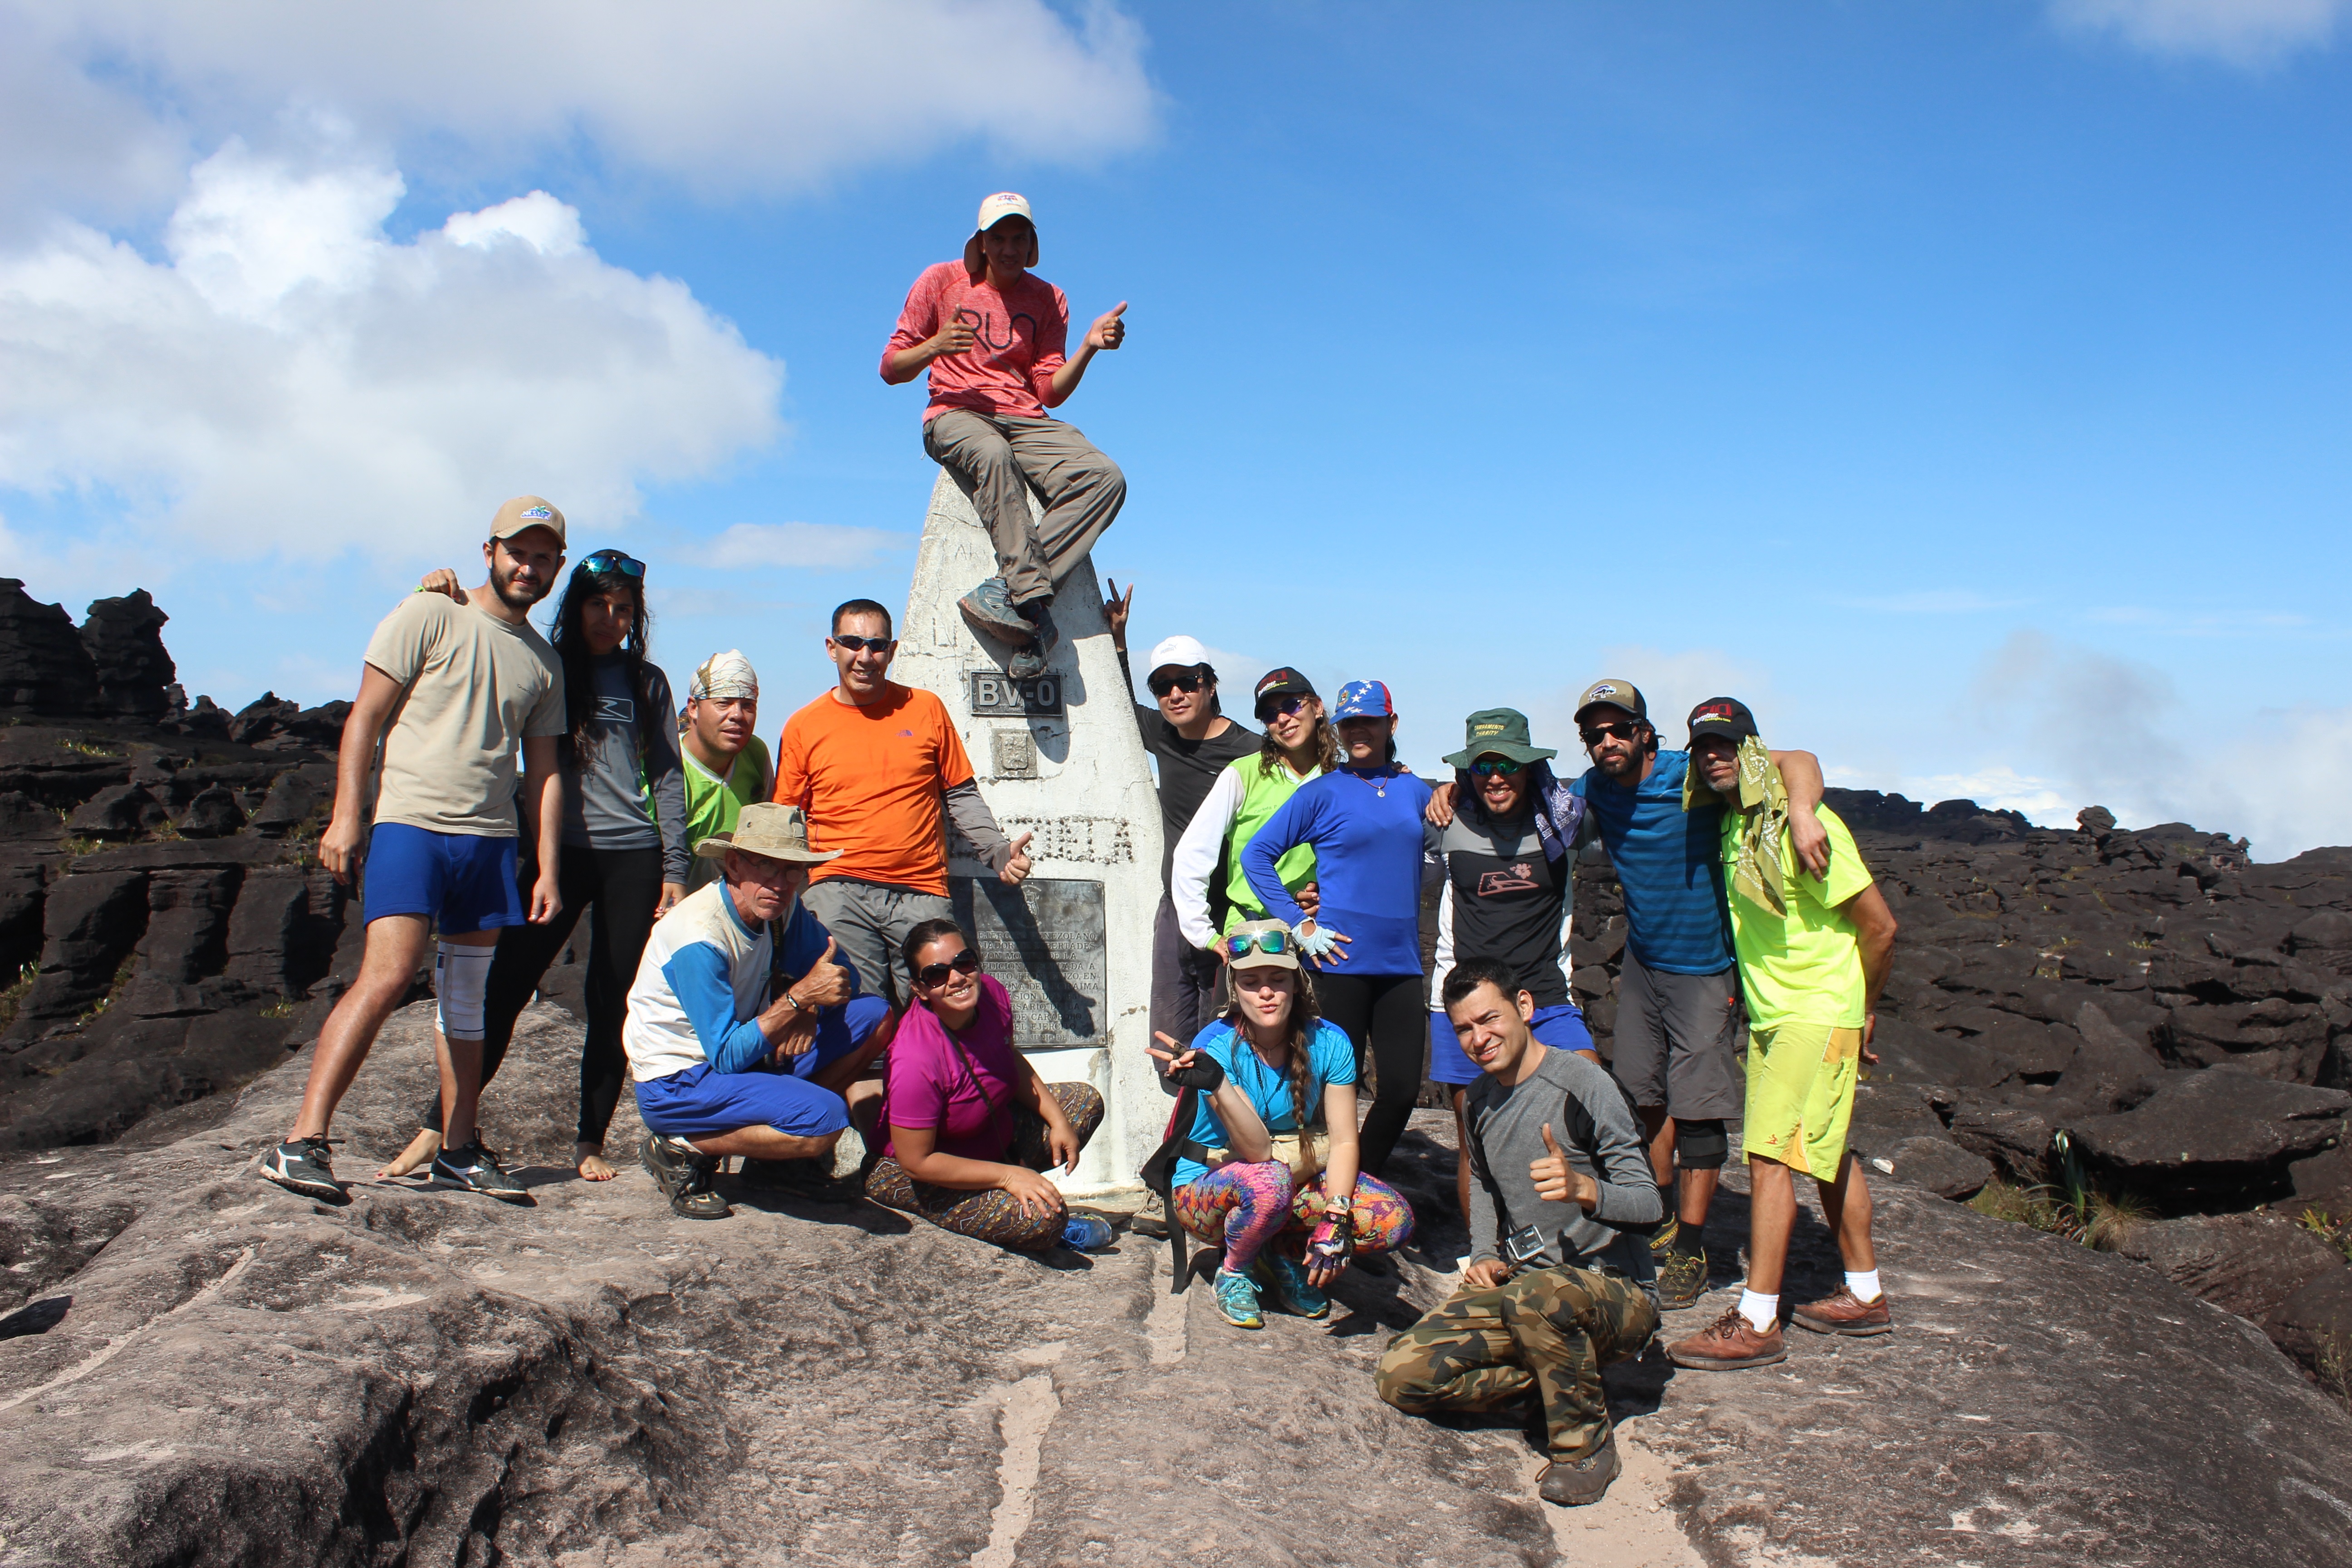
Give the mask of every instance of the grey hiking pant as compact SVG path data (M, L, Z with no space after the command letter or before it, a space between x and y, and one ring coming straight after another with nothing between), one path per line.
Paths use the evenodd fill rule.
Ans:
M1049 418L991 416L953 408L926 423L924 449L960 480L992 537L999 570L1016 605L1049 596L1117 517L1126 495L1126 481L1120 468L1067 423ZM1045 506L1042 519L1033 522L1026 495L1034 486Z
M801 902L835 940L837 953L856 970L863 992L903 1006L911 997L911 982L898 951L905 935L917 924L931 919L953 919L953 909L948 898L915 889L835 877L812 883L802 892Z

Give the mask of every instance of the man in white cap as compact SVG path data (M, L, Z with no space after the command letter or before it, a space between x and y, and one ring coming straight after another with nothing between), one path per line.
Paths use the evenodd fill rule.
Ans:
M731 1154L766 1163L827 1159L851 1120L845 1096L889 1042L896 1022L887 1001L860 994L857 972L837 957L833 939L799 900L810 867L835 858L809 847L804 816L797 807L757 803L741 807L733 830L700 841L696 855L721 862L722 877L690 894L654 927L629 994L623 1037L647 1137L640 1155L677 1213L690 1218L722 1218L730 1211L711 1185L721 1161ZM824 1173L800 1173L772 1165L787 1189L824 1196Z
M774 774L766 744L755 734L760 689L753 667L739 649L712 655L696 669L688 689L682 741L686 790L687 843L690 847L715 835L733 832L741 806L771 798ZM719 878L718 861L697 856L689 875L689 891Z
M974 630L1016 648L1007 672L1022 680L1042 674L1057 635L1047 613L1055 588L1117 517L1127 489L1122 471L1074 427L1046 416L1075 392L1095 353L1122 345L1126 300L1093 321L1074 357L1067 353L1068 303L1062 290L1026 271L1038 258L1037 234L1026 198L1006 191L985 198L961 259L926 268L911 289L881 361L882 379L895 386L929 369L929 400L925 411L925 448L970 494L993 538L999 572L963 597L958 606ZM1045 504L1043 520L1033 522L1027 499L1033 486Z
M1259 752L1264 737L1222 714L1215 671L1199 640L1180 634L1162 640L1151 650L1146 683L1157 705L1134 704L1134 712L1145 746L1158 761L1158 793L1163 818L1162 898L1154 921L1150 1015L1152 1030L1187 1045L1216 1016L1214 994L1221 969L1218 953L1183 940L1171 890L1175 847L1219 775L1233 761ZM1123 670L1132 684L1125 637L1135 585L1120 596L1114 581L1106 613ZM1223 888L1223 878L1212 879L1212 890Z

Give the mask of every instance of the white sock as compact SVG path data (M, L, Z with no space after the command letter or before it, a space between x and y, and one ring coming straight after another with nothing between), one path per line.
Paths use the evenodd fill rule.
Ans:
M1779 1294L1766 1295L1743 1288L1738 1310L1741 1315L1759 1333L1770 1331L1777 1322Z
M1858 1300L1865 1303L1876 1300L1882 1293L1878 1269L1874 1268L1865 1272L1846 1271L1844 1278L1847 1289Z

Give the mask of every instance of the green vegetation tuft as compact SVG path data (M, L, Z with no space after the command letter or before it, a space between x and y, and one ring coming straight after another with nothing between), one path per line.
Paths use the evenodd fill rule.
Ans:
M2345 1255L2348 1262L2352 1260L2352 1220L2337 1220L2326 1212L2315 1208L2305 1208L2297 1222L2302 1227L2315 1234Z
M13 1024L23 999L31 988L37 975L38 966L37 962L27 962L21 968L15 981L0 993L0 1030Z
M2061 1131L2053 1142L2060 1170L2057 1183L2021 1186L1995 1179L1969 1201L1969 1206L1995 1218L2025 1225L2099 1250L2114 1250L2135 1228L2150 1218L2153 1211L2134 1194L2102 1191L2085 1176L2067 1134Z

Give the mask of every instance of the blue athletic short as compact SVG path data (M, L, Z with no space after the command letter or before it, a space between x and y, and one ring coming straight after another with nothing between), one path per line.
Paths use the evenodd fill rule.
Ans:
M717 1073L706 1063L635 1085L641 1121L650 1132L690 1139L719 1135L754 1125L766 1125L792 1136L824 1137L849 1126L845 1102L838 1093L805 1080L865 1040L888 1015L888 1004L878 997L860 996L821 1018L814 1047L783 1067L742 1073Z
M363 869L363 923L394 915L424 915L433 919L439 935L450 936L524 924L526 916L517 880L517 838L436 832L405 824L380 823L373 826Z
M1450 1086L1467 1085L1481 1076L1482 1069L1464 1053L1453 1026L1444 1013L1433 1011L1430 1016L1431 1050L1429 1075L1432 1081ZM1531 1034L1545 1046L1565 1050L1592 1052L1596 1049L1579 1008L1572 1004L1537 1008L1531 1025Z

